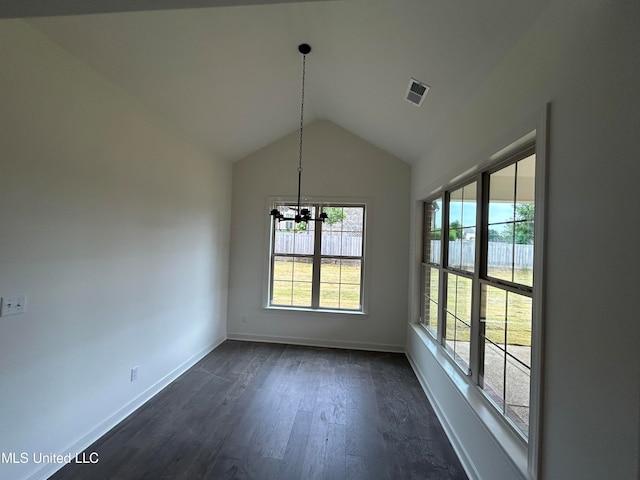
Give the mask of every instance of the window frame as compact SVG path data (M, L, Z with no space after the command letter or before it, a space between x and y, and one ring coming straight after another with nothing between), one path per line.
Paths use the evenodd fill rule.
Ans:
M286 310L314 313L333 313L343 315L367 315L367 278L366 273L368 260L367 245L368 218L371 210L369 203L365 200L353 199L347 201L336 199L325 199L321 200L306 201L304 207L315 208L318 213L322 207L363 208L363 215L361 256L326 254L322 254L322 222L315 222L313 246L313 253L309 254L283 253L274 253L277 221L269 217L269 224L266 230L269 235L264 296L264 308L268 310ZM343 259L360 261L360 304L358 309L334 307L320 307L321 264L323 259ZM310 306L294 306L273 304L274 261L277 256L312 258L312 293ZM274 206L295 205L296 199L284 197L269 197L268 202L269 212Z
M462 393L468 400L471 407L522 472L530 478L537 478L540 465L540 434L542 410L543 345L544 283L544 258L546 195L550 104L546 104L537 128L498 152L466 173L439 187L421 201L422 209L428 203L441 197L448 199L451 192L477 179L476 240L476 255L473 275L472 324L470 358L473 365L470 372L465 372L449 353L436 357L458 387L467 384ZM493 404L478 385L478 374L480 362L480 290L483 283L522 295L524 290L532 300L531 350L529 434L527 439ZM525 158L532 153L536 154L535 175L534 247L533 262L534 279L532 287L524 287L516 283L491 277L486 274L486 264L488 244L488 175ZM434 335L425 325L423 317L424 265L431 266L424 258L426 236L426 225L424 209L421 216L422 228L418 240L421 248L418 298L420 302L416 311L416 322L426 334L423 338L427 344L432 341L436 350L447 352L444 341L446 293L445 289L447 257L441 257L440 267L438 334ZM442 239L449 236L449 201L443 201ZM442 245L443 256L448 246ZM457 269L452 269L453 274L461 274Z

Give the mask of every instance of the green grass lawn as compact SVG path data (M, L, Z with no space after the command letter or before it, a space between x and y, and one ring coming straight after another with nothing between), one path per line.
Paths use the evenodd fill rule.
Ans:
M531 346L531 319L532 307L531 298L487 286L483 299L486 306L486 337L499 344L504 344L506 335L507 344ZM320 308L360 309L360 286L361 270L359 266L323 263L321 269ZM309 307L311 303L312 263L284 261L276 261L274 269L273 298L273 305ZM447 340L469 341L470 331L463 323L455 319L454 315L470 324L471 308L471 281L465 278L450 275L448 289ZM515 274L516 283L532 277L530 271L517 270Z
M486 337L498 344L506 344L527 346L531 346L531 335L532 303L529 297L505 291L494 287L486 286L483 296L483 303L485 322L485 331ZM468 327L454 318L453 314L466 322L470 324L471 308L471 281L465 278L459 277L457 282L450 276L449 281L447 310L452 313L448 317L447 340L469 341L470 332ZM515 273L515 282L524 282L531 277L531 270L518 269Z
M320 308L360 309L360 291L361 269L359 265L342 265L325 262L321 264ZM273 305L311 307L312 269L312 264L299 261L295 262L287 261L276 261L274 266Z

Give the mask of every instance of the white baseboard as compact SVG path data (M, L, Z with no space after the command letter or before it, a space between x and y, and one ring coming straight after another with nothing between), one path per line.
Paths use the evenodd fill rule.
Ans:
M101 437L123 420L147 402L178 377L226 340L224 336L201 350L170 372L132 400L115 413L96 426L88 433L78 441L62 451L57 452L63 455L70 452L79 453L83 451ZM27 478L30 480L43 480L48 478L65 465L53 463L48 463Z
M460 441L455 431L451 426L447 417L429 386L424 375L412 357L410 352L406 351L405 354L425 393L433 408L435 413L443 428L466 473L470 480L481 480L480 475L470 458L466 450Z
M231 340L250 341L298 345L347 349L402 353L406 350L404 345L398 345L358 342L352 342L322 339L316 339L296 337L288 337L265 335L228 332L227 338Z

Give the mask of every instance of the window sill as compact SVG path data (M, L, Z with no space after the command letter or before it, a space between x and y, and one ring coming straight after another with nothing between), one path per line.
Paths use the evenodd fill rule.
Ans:
M333 316L340 317L349 316L363 318L368 318L369 314L361 311L340 310L324 309L313 309L290 307L266 306L261 309L267 313L277 313L290 312L298 314L302 314L316 316Z

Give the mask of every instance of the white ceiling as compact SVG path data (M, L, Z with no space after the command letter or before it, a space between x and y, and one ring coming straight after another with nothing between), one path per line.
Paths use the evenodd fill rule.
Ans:
M334 122L409 163L416 162L447 119L459 109L546 6L550 0L340 0L330 1L215 7L31 18L30 22L57 43L144 103L147 107L218 158L234 161L295 130L299 122L301 57L297 50L298 43L310 43L313 49L307 58L307 81L305 124L320 118ZM432 86L421 108L404 101L404 95L411 76Z

